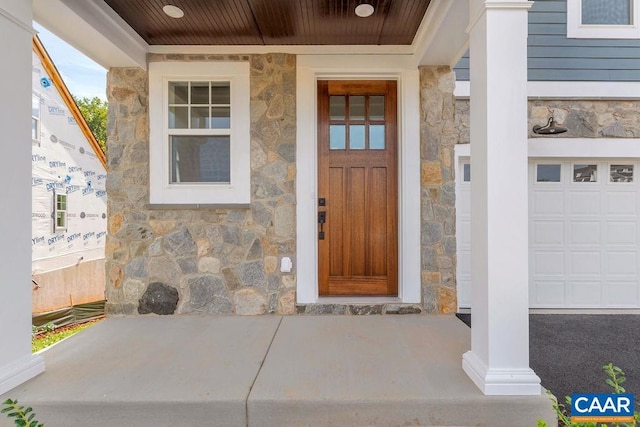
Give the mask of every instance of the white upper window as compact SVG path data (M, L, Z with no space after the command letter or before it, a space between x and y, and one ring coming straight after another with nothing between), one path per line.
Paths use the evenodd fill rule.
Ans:
M150 120L150 204L191 204L242 205L250 203L250 119L249 64L245 62L185 62L161 62L149 64L150 90L149 108Z
M640 0L567 0L567 37L572 38L596 38L627 39L640 38Z
M67 194L54 193L54 208L53 217L54 221L53 228L54 233L67 230Z
M40 138L40 128L41 106L41 97L35 94L32 94L32 129L31 135L32 133L32 142L39 144Z

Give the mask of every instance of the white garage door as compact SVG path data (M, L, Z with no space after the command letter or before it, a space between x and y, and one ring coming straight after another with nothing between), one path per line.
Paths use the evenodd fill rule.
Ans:
M536 308L640 308L640 284L639 279L640 253L638 249L640 226L640 181L636 176L640 166L638 162L625 160L531 160L529 166L529 231L530 307ZM462 162L457 187L458 292L460 308L470 307L470 183L469 160Z

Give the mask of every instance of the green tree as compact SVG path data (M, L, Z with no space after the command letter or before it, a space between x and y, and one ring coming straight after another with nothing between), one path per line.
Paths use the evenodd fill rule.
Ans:
M73 96L74 100L78 106L84 118L103 151L106 152L107 124L107 102L97 97L89 98L86 97L80 98Z

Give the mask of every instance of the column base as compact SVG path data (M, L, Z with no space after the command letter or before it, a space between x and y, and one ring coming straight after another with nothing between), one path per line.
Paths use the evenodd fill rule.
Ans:
M494 368L490 369L473 351L468 351L463 356L462 367L465 372L482 392L486 395L542 395L542 389L540 383L540 379L531 368L515 369L498 369Z
M44 359L38 355L30 355L4 367L0 367L0 395L1 395L45 371Z

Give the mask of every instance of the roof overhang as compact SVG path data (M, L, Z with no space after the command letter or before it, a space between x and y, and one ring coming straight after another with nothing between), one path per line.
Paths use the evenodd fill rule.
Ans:
M42 25L101 65L106 68L139 66L143 68L147 66L146 53L221 54L241 54L277 52L305 55L398 55L409 56L415 65L454 65L467 49L469 36L465 31L469 21L469 0L432 0L411 45L250 45L216 46L149 45L118 15L102 0L33 0L34 19Z

